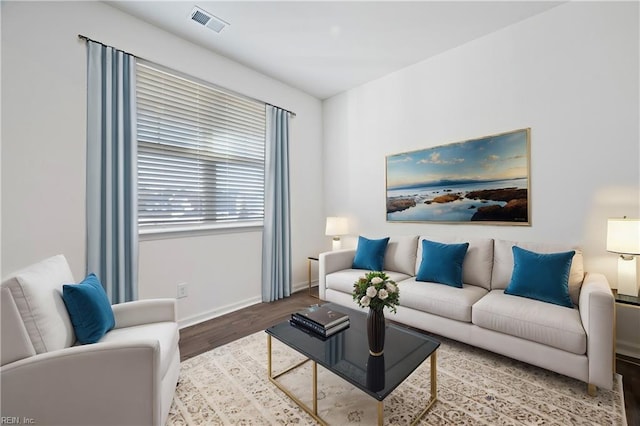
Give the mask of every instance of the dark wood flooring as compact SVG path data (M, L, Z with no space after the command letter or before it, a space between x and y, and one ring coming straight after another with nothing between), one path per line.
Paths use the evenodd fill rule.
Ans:
M291 313L319 302L318 298L310 297L306 290L295 293L289 298L270 303L260 303L181 330L180 337L181 360L187 359L240 338L265 329L274 324L288 319ZM616 362L617 372L623 376L623 383L627 421L629 426L640 426L640 359L618 355Z

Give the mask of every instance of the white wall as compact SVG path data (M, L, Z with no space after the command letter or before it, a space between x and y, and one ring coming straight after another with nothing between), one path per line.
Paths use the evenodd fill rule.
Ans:
M373 236L423 234L435 236L450 234L531 241L570 242L584 247L586 270L605 273L614 289L617 283L617 256L605 251L607 217L640 217L639 52L638 3L571 2L324 101L324 127L325 203L327 215L345 215L349 217L353 233ZM385 156L517 129L531 126L531 227L474 224L411 224L387 223L385 212ZM617 338L640 345L640 336L634 327L639 321L619 325Z
M321 102L315 98L127 15L103 3L93 2L3 2L2 6L2 180L2 270L5 274L51 255L64 252L70 262L74 276L79 279L85 275L86 47L76 35L81 34L199 78L298 113L291 123L292 246L295 284L306 284L306 257L327 248L329 244L321 229L323 221L321 149L322 119ZM175 297L177 282L189 283L189 297L179 300L179 316L184 323L260 300L261 232L255 232L220 233L164 239L142 240L140 244L140 294L142 298Z
M576 3L572 2L559 7L332 98L324 102L325 203L328 214L350 215L354 233L377 235L422 233L436 236L451 233L533 241L553 241L579 243L586 251L588 270L603 271L615 285L616 256L605 252L606 222L608 217L640 217L638 38L638 3ZM531 126L531 226L456 225L387 223L385 212L385 156L511 130Z

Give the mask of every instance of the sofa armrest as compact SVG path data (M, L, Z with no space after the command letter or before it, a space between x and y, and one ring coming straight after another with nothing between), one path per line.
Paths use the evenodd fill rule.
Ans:
M34 419L33 424L68 425L97 425L140 424L157 425L160 421L160 349L157 341L140 340L135 342L101 343L73 347L41 354L20 360L0 368L2 416Z
M605 275L597 273L587 273L582 286L579 299L579 307L581 320L587 336L587 353L589 365L589 383L607 389L612 389L613 380L613 353L614 343L613 339L614 333L614 297Z
M352 266L356 251L356 249L347 249L343 250L339 250L321 253L319 256L319 298L325 300L326 280L326 275L335 272L346 269L350 269Z
M121 328L157 322L177 322L177 308L176 299L153 299L141 300L112 305L115 321L115 328Z

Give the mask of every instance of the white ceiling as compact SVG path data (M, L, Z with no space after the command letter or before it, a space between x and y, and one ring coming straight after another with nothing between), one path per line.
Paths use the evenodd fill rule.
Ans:
M288 1L283 2L263 1L235 1L229 2L207 1L134 1L113 0L106 3L183 38L304 91L320 99L324 99L423 60L547 10L564 2L512 1L350 1ZM218 34L192 21L189 14L195 5L231 24Z

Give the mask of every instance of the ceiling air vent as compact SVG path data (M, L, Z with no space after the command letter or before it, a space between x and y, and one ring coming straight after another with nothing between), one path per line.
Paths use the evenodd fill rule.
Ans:
M217 17L209 13L198 7L194 7L191 13L191 19L196 22L216 32L216 33L220 33L224 27L230 24Z

